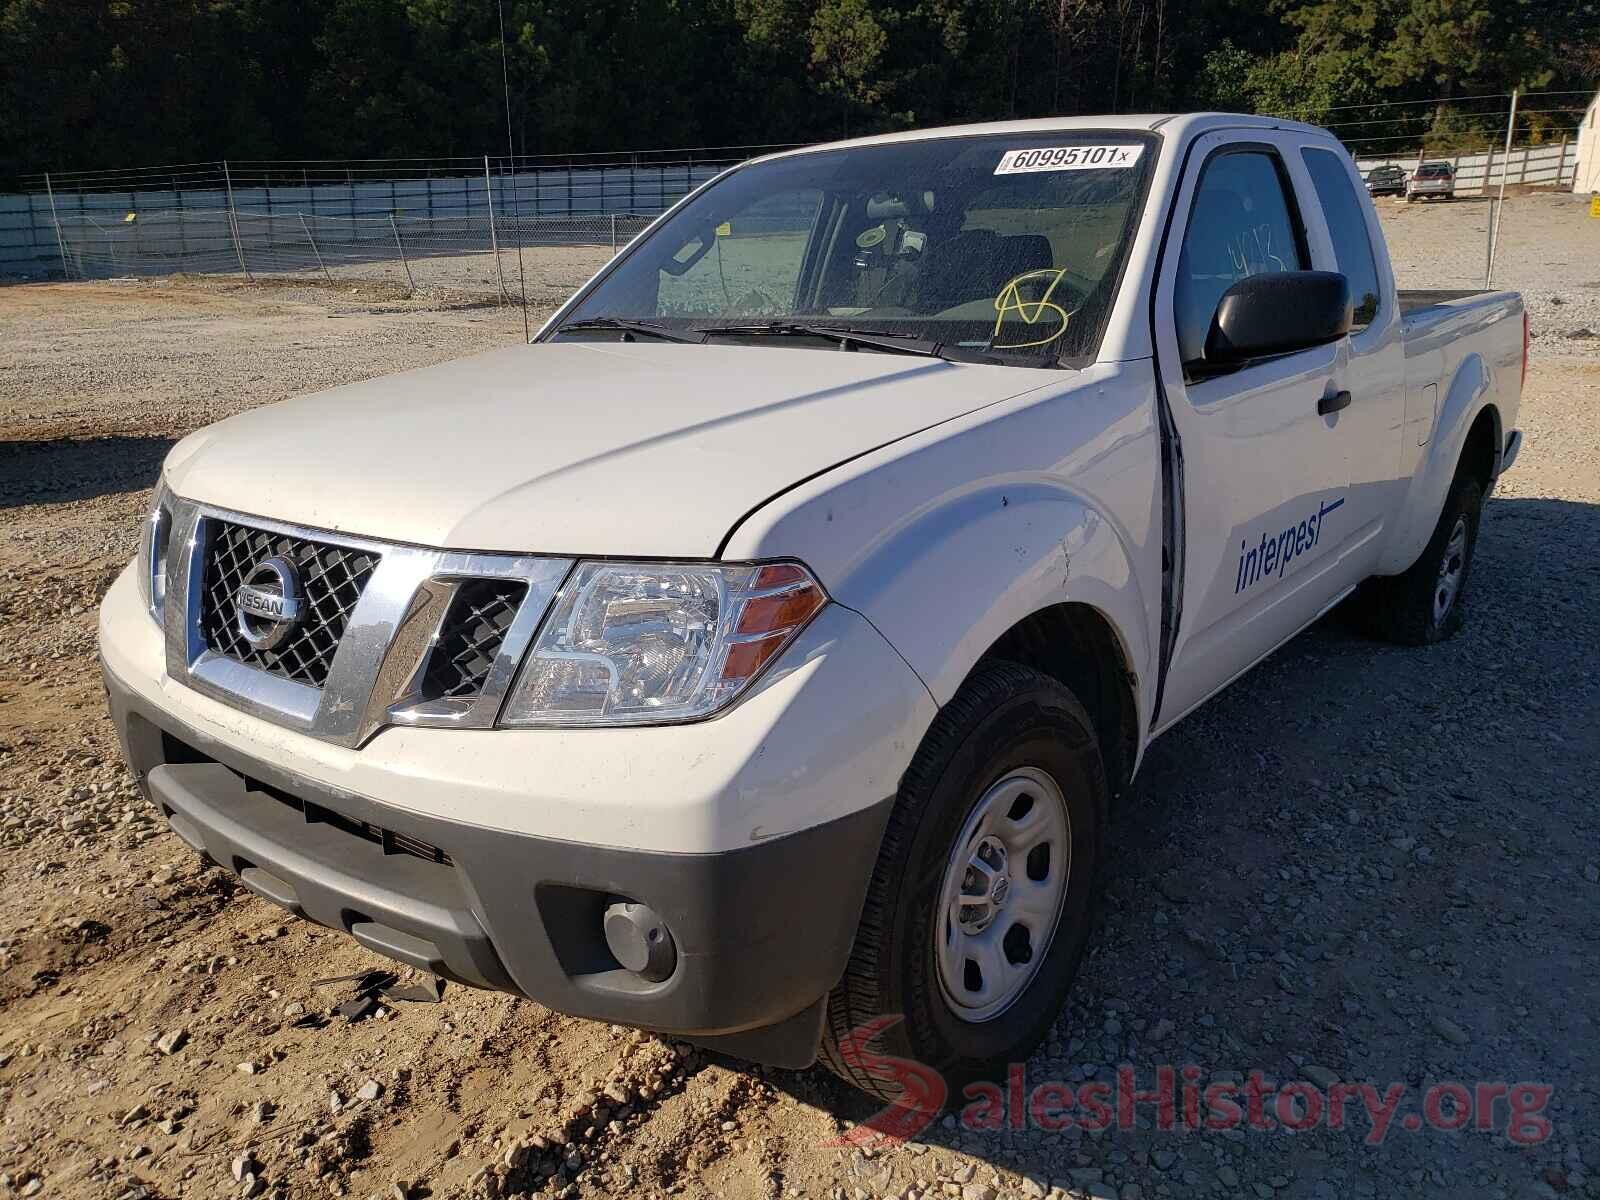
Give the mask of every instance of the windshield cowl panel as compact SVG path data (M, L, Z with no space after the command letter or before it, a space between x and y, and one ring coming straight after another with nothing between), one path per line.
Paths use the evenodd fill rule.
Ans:
M1015 366L1056 367L1092 358L1102 337L1146 196L1158 139L1136 130L959 136L810 152L738 167L689 201L645 238L631 245L547 336L784 344L822 349L918 354Z

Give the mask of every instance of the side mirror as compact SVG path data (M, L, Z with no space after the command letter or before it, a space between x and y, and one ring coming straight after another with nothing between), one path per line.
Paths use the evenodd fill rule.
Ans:
M1233 284L1222 296L1206 338L1203 360L1205 366L1232 366L1253 359L1302 350L1333 342L1347 334L1352 324L1352 308L1347 277L1340 272L1292 271L1256 274Z

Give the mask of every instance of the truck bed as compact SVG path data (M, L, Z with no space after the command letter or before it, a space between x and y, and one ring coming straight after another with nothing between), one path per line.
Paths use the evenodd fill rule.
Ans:
M1430 307L1479 298L1495 294L1493 290L1477 289L1448 290L1432 289L1409 290L1401 288L1398 292L1398 300L1402 316L1408 316L1415 311Z
M1486 370L1473 377L1485 382L1499 369L1515 371L1523 353L1523 302L1519 293L1501 290L1401 290L1398 295L1406 360L1407 416L1435 415L1457 381L1458 374L1470 359L1477 358ZM1422 389L1437 383L1439 400L1423 400Z
M1424 351L1440 348L1445 342L1466 337L1503 322L1510 322L1521 315L1523 308L1522 296L1512 290L1399 290L1398 298L1408 357ZM1521 329L1519 322L1514 338L1520 350Z

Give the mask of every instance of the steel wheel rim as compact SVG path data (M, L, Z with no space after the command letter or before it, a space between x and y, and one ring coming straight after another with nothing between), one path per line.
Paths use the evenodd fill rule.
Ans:
M973 809L953 845L942 880L934 929L936 966L941 990L954 1015L971 1024L999 1018L1026 991L1047 955L1060 919L1072 868L1070 816L1060 787L1046 772L1028 766L1011 771L986 790Z
M1440 564L1434 595L1434 615L1435 623L1441 622L1451 609L1459 592L1465 569L1468 534L1466 516L1460 516L1455 524Z

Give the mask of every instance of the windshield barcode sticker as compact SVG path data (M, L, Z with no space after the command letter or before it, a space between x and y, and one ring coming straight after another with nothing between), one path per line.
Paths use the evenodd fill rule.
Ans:
M1009 150L1003 153L994 174L1093 169L1119 169L1132 167L1137 163L1144 147L1141 143L1115 145L1082 145Z

